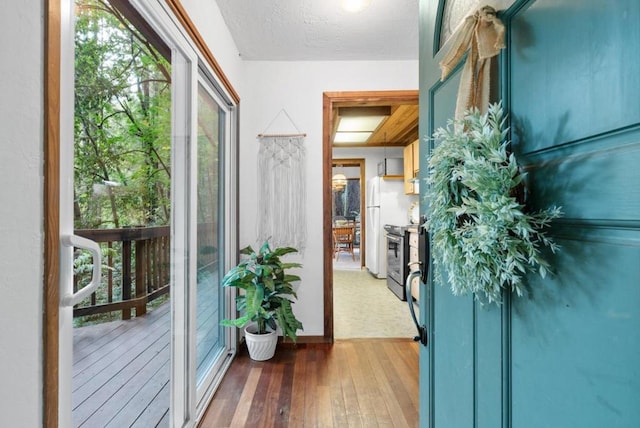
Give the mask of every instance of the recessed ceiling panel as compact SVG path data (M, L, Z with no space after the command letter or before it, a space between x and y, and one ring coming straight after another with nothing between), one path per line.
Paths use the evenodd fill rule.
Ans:
M370 132L337 132L334 139L334 144L359 143L364 143L368 140L372 133Z

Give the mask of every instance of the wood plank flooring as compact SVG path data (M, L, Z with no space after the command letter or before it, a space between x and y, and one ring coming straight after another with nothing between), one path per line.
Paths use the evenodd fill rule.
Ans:
M255 427L418 427L418 345L409 339L354 339L338 341L334 344L279 344L274 359L264 362L250 360L244 346L239 352L199 424L199 428Z

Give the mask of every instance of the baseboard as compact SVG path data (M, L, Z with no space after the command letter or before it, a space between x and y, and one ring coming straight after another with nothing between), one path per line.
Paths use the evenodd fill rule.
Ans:
M331 341L323 336L297 336L297 344L305 344L326 343L331 343ZM289 338L284 339L283 336L279 336L279 343L288 344L294 344L292 340Z

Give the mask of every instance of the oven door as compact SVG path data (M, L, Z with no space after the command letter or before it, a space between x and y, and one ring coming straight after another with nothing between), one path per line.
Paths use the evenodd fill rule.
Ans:
M404 284L403 265L403 237L397 235L389 234L387 236L387 277L399 284Z

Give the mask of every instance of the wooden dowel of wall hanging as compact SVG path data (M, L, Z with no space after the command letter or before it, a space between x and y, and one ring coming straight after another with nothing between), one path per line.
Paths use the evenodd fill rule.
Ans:
M258 134L257 136L258 138L267 137L305 137L308 135L305 133L298 133L294 134Z

